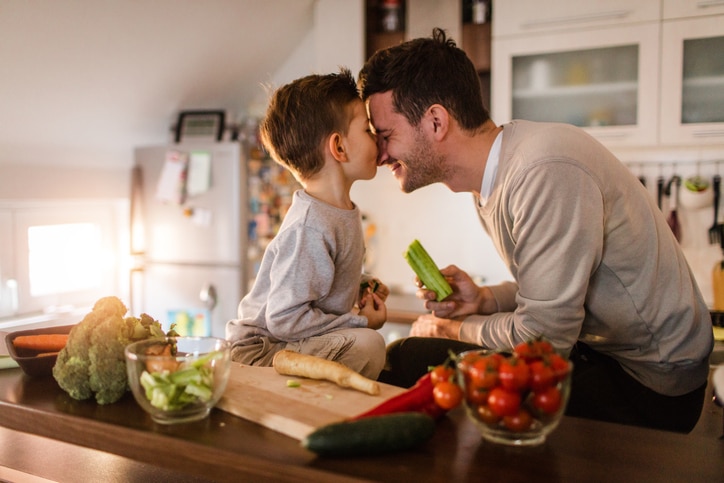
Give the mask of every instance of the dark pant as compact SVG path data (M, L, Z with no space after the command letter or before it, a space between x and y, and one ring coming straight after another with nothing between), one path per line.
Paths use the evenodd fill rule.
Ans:
M674 397L662 395L642 385L623 370L615 360L594 350L582 343L577 343L570 358L574 366L570 398L566 411L567 415L631 425L641 426L679 432L690 432L698 421L704 402L706 383L699 388L685 395ZM458 354L467 350L480 349L478 345L445 339L411 337L392 342L387 349L387 367L380 376L379 381L403 387L410 387L433 366L445 361L451 353Z

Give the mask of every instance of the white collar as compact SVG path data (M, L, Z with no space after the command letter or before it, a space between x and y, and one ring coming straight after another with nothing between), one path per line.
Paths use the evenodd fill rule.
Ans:
M501 130L494 141L489 152L480 191L480 205L484 204L492 193L493 186L497 175L497 171L499 164L499 160L501 149L503 131Z

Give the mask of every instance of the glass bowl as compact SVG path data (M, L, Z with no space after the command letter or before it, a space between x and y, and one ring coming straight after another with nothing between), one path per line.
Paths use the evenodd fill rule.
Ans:
M171 424L194 421L205 418L223 395L228 381L230 366L230 343L223 339L211 337L170 337L163 339L150 339L132 343L125 348L127 370L129 385L137 402L149 413L154 421L161 424Z
M485 440L496 443L519 446L529 446L542 444L546 438L558 425L563 415L570 393L572 363L556 353L529 359L506 353L482 350L464 352L457 358L456 371L458 382L464 393L464 403L467 414L477 427Z

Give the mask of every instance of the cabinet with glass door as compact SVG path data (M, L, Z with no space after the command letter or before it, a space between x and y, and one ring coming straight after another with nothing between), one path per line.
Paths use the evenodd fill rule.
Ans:
M493 58L497 59L492 69L492 111L494 120L499 123L515 119L521 119L570 123L585 128L593 135L609 145L628 145L655 144L657 135L659 54L658 45L660 26L656 21L634 25L573 32L564 32L526 37L496 39L493 43Z
M678 144L699 145L724 144L724 15L712 15L704 17L693 17L665 19L662 26L661 123L661 144ZM724 11L724 1L719 1L720 9Z

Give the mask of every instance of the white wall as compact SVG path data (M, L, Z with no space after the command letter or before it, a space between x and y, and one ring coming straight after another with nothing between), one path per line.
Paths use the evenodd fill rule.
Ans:
M510 274L499 258L490 240L479 223L470 193L454 193L444 186L439 184L426 187L409 194L403 193L394 177L387 168L380 168L374 180L358 182L353 186L352 197L377 228L374 238L368 249L372 258L370 270L388 285L401 292L414 292L414 274L402 256L412 239L418 238L440 267L455 263L473 276L484 278L489 284L511 279Z

